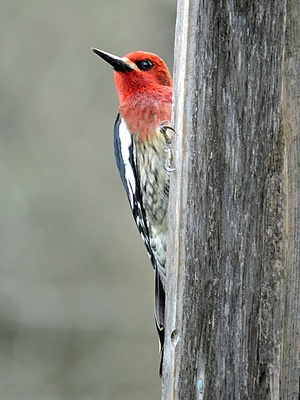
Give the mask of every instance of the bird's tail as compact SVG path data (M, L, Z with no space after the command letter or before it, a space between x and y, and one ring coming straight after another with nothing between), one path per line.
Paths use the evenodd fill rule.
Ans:
M160 351L161 357L160 361L159 374L161 377L162 373L163 360L164 350L164 339L165 331L164 333L165 325L165 291L159 273L156 269L155 274L155 320L159 338L160 344Z

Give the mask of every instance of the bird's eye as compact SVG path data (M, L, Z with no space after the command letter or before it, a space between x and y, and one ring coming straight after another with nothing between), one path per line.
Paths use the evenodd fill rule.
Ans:
M146 59L147 60L143 60L136 63L139 68L140 69L146 71L150 70L153 66L153 64L150 60Z

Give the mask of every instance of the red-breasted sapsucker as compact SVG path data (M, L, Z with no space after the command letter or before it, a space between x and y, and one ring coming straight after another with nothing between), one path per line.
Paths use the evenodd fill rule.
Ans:
M167 213L169 197L169 175L171 170L171 152L170 145L172 130L170 124L172 104L172 78L164 61L156 55L151 53L140 51L133 52L121 58L98 49L93 48L92 51L112 66L115 72L115 82L119 98L120 105L114 129L114 145L116 162L132 211L137 226L145 245L155 271L155 319L160 341L163 358L164 336L165 284L166 276L165 271L167 231ZM162 367L161 360L160 373Z

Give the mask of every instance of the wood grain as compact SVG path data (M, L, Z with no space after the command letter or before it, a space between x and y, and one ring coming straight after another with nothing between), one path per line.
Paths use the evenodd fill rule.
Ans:
M167 324L162 399L226 399L299 399L300 351L300 127L300 19L298 0L249 2L233 0L205 2L194 0L179 0L178 5L175 51L174 90L174 118L177 134L174 144L174 161L176 168L171 180L170 230L168 252Z

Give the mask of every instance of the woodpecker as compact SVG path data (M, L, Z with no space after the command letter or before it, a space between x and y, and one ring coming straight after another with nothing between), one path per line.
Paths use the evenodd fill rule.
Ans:
M171 123L172 99L172 79L169 71L164 61L156 55L148 52L138 51L130 53L122 58L92 47L93 52L99 56L113 67L115 82L120 104L114 128L114 151L117 165L137 227L143 240L155 272L155 320L161 346L160 376L162 369L164 343L165 309L165 287L166 275L165 271L167 231L167 214L169 198L169 181L172 165L171 141L173 130Z

